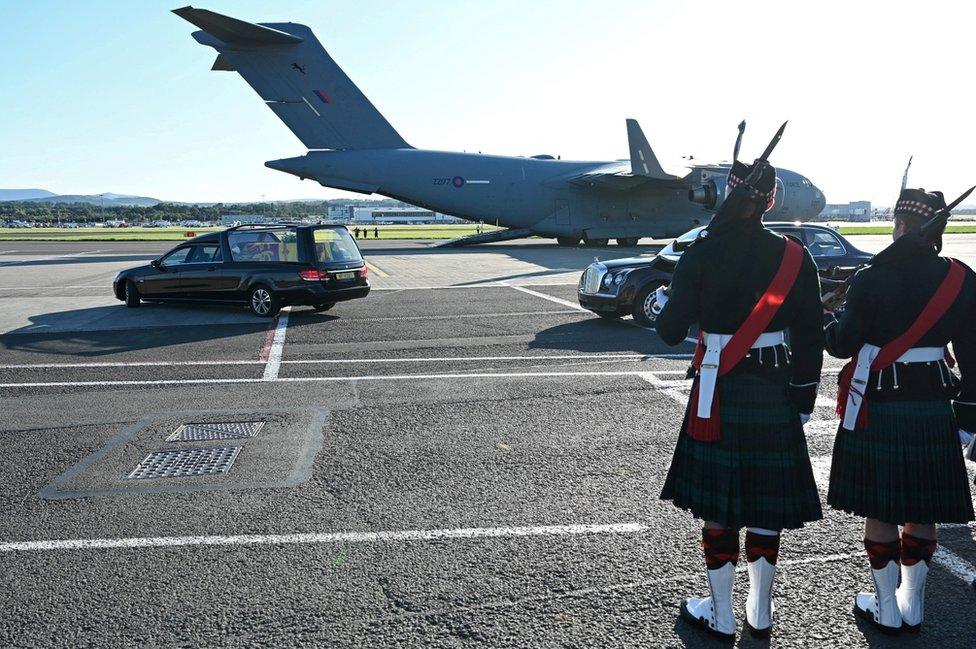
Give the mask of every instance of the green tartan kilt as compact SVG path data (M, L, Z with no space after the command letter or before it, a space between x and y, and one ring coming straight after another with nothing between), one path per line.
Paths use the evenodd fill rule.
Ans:
M804 523L821 519L822 511L799 413L787 397L787 381L780 375L774 379L751 373L732 373L718 380L717 392L720 406L721 438L718 442L700 442L687 435L688 409L661 496L701 519L718 523L728 528L750 526L770 529L801 528Z
M892 524L964 523L974 519L972 497L952 407L948 400L913 401L878 401L868 399L868 427L854 432L839 428L835 441L827 502L834 508Z

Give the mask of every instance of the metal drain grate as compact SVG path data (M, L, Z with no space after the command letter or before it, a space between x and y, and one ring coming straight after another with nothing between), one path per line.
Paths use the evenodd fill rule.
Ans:
M261 421L243 421L239 422L224 422L190 423L182 425L166 439L167 442L184 441L208 441L232 439L245 439L255 437L264 426L265 422Z
M238 446L225 447L162 450L149 453L126 478L129 479L143 479L189 477L203 475L223 474L229 471L242 447Z

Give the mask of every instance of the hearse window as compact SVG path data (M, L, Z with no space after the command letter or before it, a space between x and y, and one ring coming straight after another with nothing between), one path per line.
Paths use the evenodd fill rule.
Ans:
M187 263L187 258L193 248L189 247L183 247L175 250L163 257L161 261L164 265L174 266L175 265L179 265Z
M209 244L207 245L200 245L194 246L192 255L188 259L188 263L212 263L221 261L221 254L219 246L215 244Z
M847 253L840 241L835 236L827 232L817 231L809 233L811 241L809 246L811 253L815 256L826 257L841 256Z
M314 230L314 243L316 259L319 262L354 261L360 261L362 258L354 241L346 229L342 228L322 228Z
M233 261L256 262L298 262L297 234L295 230L289 229L269 231L236 231L228 233L228 241Z

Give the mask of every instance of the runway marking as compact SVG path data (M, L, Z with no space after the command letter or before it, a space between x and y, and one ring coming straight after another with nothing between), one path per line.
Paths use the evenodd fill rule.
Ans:
M9 542L0 543L0 552L30 552L42 551L120 549L194 546L299 545L341 543L369 543L489 538L572 536L595 534L628 534L649 530L649 526L634 522L613 524L537 526L533 527L507 527L358 532L273 534L267 535L223 535L168 537L145 537L102 539L79 539Z
M428 290L476 289L491 288L513 288L520 285L506 283L496 280L486 280L482 283L461 285L423 286L401 287L373 287L370 291L395 291ZM536 280L532 280L527 286L576 286L578 283L575 279L571 281L561 282L540 282Z
M28 264L37 262L64 259L68 259L83 256L89 254L96 254L104 250L94 250L92 251L87 251L41 258L27 259L5 262L0 262L0 267Z
M382 358L306 359L282 359L282 365L295 364L369 364L471 362L560 360L605 360L638 361L666 358L689 358L691 354L568 354L564 355L483 356ZM154 361L70 363L6 364L0 364L0 369L57 369L90 368L206 366L228 366L266 364L268 358L264 356L257 360ZM268 330L273 334L274 328Z
M26 287L22 286L16 287L0 287L0 290L8 291L13 290L49 290L53 289L60 290L90 288L111 289L111 283L99 285L75 285L65 286L55 285Z
M369 261L364 260L365 263L369 270L377 275L382 278L386 278L390 277L390 274L375 265Z
M976 568L972 564L940 544L932 560L941 566L953 575L963 581L970 584L976 583Z
M287 307L282 309L278 316L273 338L269 350L263 378L264 381L272 381L277 379L281 364L284 344L288 322L289 314L291 307Z
M365 318L356 318L338 317L338 321L357 322L400 321L424 321L435 320L468 319L503 317L514 317L575 314L578 310L552 310L550 311L512 312L482 313L460 314L429 316L412 316Z
M527 372L424 374L386 375L293 377L259 378L213 378L191 379L127 380L44 382L0 383L0 388L73 387L151 386L254 383L267 382L287 382L294 383L317 382L370 381L406 381L452 379L542 378L577 377L639 377L647 372L635 371L600 371L596 372Z
M576 310L590 314L591 312L578 304L566 300L529 289L523 286L506 284L503 285L524 293L538 297L559 304L569 307Z

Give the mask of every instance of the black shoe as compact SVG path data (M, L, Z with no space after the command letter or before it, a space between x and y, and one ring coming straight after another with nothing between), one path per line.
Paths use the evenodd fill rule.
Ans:
M854 613L856 616L869 623L877 630L887 635L898 635L902 631L902 627L891 627L883 625L877 622L873 613L862 609L855 605L854 608Z
M710 626L707 620L696 617L687 609L687 598L680 603L680 610L681 618L694 626L707 632L714 637L725 642L735 643L735 634L728 634L720 632Z
M744 623L744 625L749 632L752 637L758 639L768 639L771 634L772 626L768 627L764 629L757 629L753 627L749 623L747 619Z

